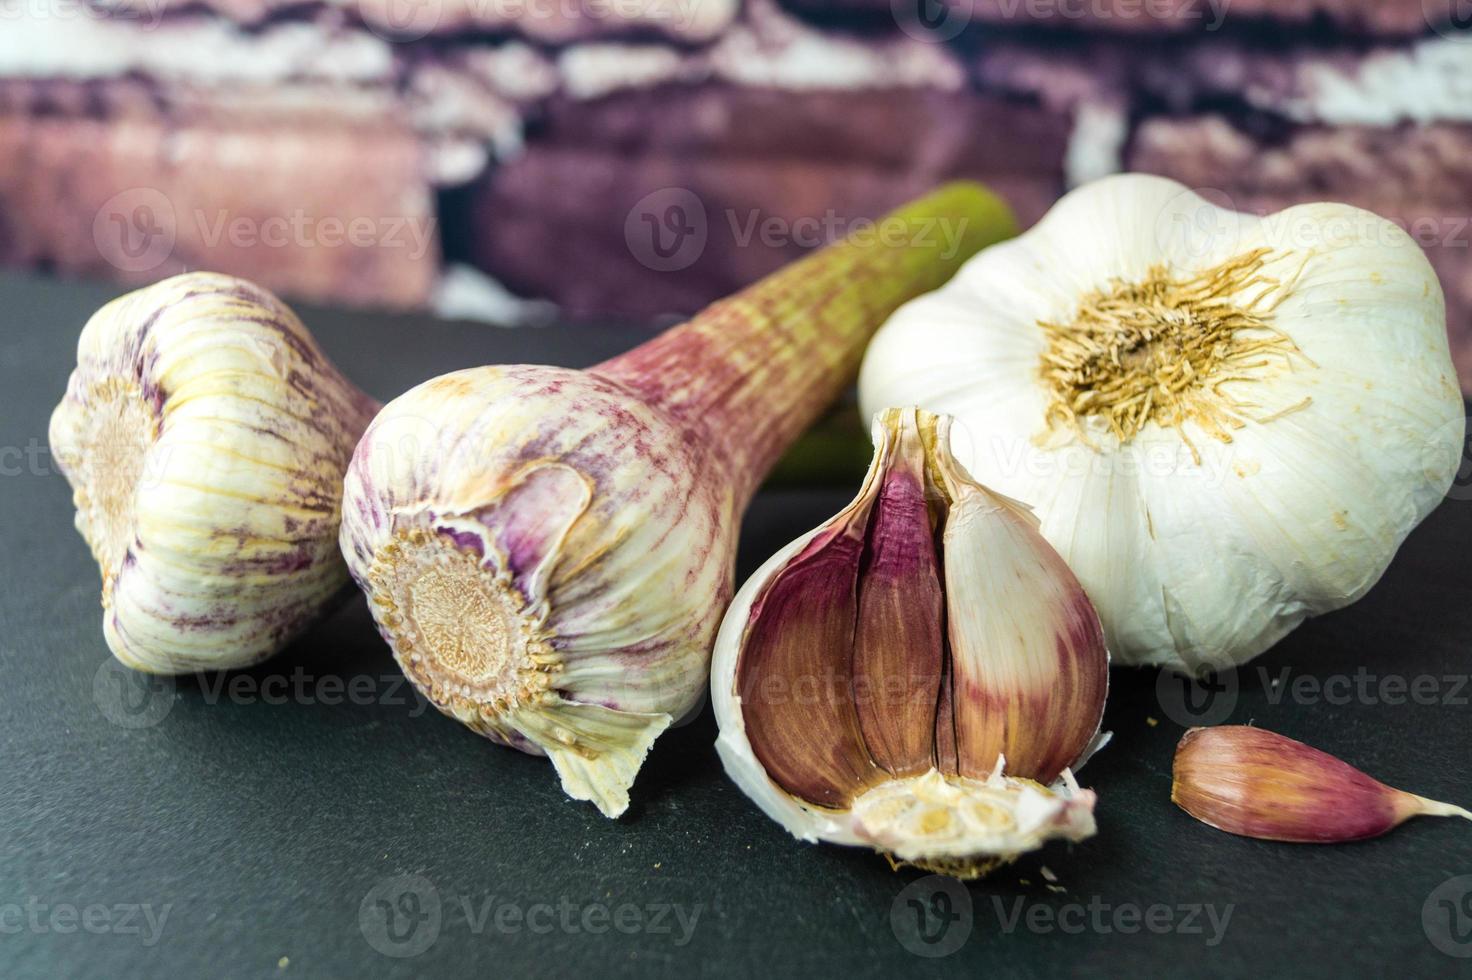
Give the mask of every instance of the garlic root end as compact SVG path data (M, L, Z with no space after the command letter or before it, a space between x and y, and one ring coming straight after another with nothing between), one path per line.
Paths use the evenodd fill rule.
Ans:
M606 817L617 818L629 808L629 791L647 753L658 736L668 728L673 719L668 713L638 713L560 700L533 710L518 711L507 722L546 753L559 775L563 789L573 799L593 802Z

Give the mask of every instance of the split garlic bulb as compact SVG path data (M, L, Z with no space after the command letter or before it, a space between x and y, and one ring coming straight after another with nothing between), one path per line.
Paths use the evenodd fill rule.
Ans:
M1465 416L1448 350L1442 290L1420 247L1395 224L1340 204L1310 204L1262 218L1219 208L1174 181L1126 174L1089 184L1064 197L1033 230L973 257L947 285L904 306L882 328L866 355L859 385L863 410L913 403L958 418L954 451L977 479L1035 508L1044 534L1070 564L1098 608L1116 661L1191 669L1241 664L1264 650L1305 619L1354 602L1377 581L1406 535L1441 500L1461 459Z
M1068 768L1082 762L1097 738L1106 695L1108 658L1098 617L1072 573L1041 536L1028 509L973 482L947 450L949 419L910 409L888 409L874 419L875 457L858 497L833 519L776 553L735 596L717 639L712 672L712 698L720 730L717 748L729 775L765 812L799 838L868 846L899 861L970 878L1054 838L1079 840L1094 833L1092 793L1078 789Z
M49 423L52 452L73 487L77 525L101 569L104 637L118 660L137 670L166 674L246 666L274 654L317 616L348 579L337 545L342 478L355 443L378 406L333 368L295 315L273 295L251 283L223 275L197 273L178 276L112 301L90 319L79 338L77 366Z

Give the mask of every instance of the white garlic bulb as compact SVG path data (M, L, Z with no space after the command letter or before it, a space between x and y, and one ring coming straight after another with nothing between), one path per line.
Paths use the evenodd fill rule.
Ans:
M1079 789L1071 773L1096 744L1107 688L1108 658L1098 617L1075 577L1041 536L1028 509L973 482L947 450L949 419L913 409L888 409L874 419L874 461L857 498L833 518L776 553L737 593L718 633L712 666L712 698L720 730L717 748L729 775L766 813L799 838L873 847L896 861L972 878L1052 839L1080 840L1094 833L1093 794Z
M1459 466L1464 436L1464 409L1447 347L1443 293L1421 248L1395 224L1345 204L1309 204L1261 218L1220 208L1172 180L1125 174L1086 185L1063 198L1032 231L974 256L947 285L897 310L870 345L859 381L863 411L911 402L958 419L953 450L978 480L1034 507L1047 538L1067 560L1099 610L1115 661L1192 669L1239 664L1262 652L1307 617L1353 603L1377 581L1406 535L1440 500Z
M78 362L49 426L51 450L73 488L77 523L102 572L105 639L118 660L138 670L168 674L246 666L275 653L315 618L348 580L337 544L342 478L355 443L378 405L333 368L295 315L272 294L248 282L223 275L197 273L174 277L111 302L91 318L79 338Z

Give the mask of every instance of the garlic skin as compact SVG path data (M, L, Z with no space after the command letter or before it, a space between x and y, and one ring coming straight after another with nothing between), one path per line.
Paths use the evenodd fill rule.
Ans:
M161 674L243 667L273 655L314 619L348 579L336 546L343 474L352 449L378 404L355 388L330 364L295 315L272 294L242 279L194 272L169 279L112 301L89 320L79 339L77 366L49 424L50 449L74 490L77 525L101 570L104 637L115 656L132 669Z
M1028 509L973 482L948 452L949 419L914 410L888 409L874 419L875 458L858 497L832 520L791 543L768 560L737 592L717 636L711 681L720 755L729 775L764 811L800 839L873 847L896 861L972 878L1053 838L1080 840L1093 834L1093 793L1079 789L1070 772L1096 747L1107 687L1108 657L1098 619L1076 579L1040 535Z
M1060 551L1099 609L1113 655L1119 663L1168 665L1183 670L1238 665L1258 655L1305 619L1353 603L1375 583L1410 530L1442 499L1461 461L1465 414L1448 351L1442 290L1419 245L1397 226L1367 212L1334 203L1304 205L1262 218L1219 208L1173 180L1123 174L1086 185L1065 196L1033 229L972 258L947 285L897 310L870 345L859 381L862 410L913 403L959 420L953 451L978 480L1035 508L1045 537Z
M944 282L968 256L1016 229L1004 203L976 184L947 185L881 219L885 234L856 234L791 264L636 348L584 371L531 365L477 367L428 381L389 403L366 431L345 477L341 549L398 664L435 706L493 741L549 758L566 792L615 818L629 807L630 787L652 742L674 721L695 707L707 678L711 644L734 587L735 546L740 517L757 485L789 445L851 384L869 336L900 304Z
M1242 836L1293 843L1330 843L1356 841L1380 836L1416 815L1455 816L1472 820L1472 813L1461 807L1435 801L1389 787L1331 755L1284 736L1248 725L1189 729L1182 737L1174 757L1171 799L1191 816L1217 829Z
M676 430L670 418L631 401L618 385L584 372L536 365L466 369L426 382L389 403L368 429L347 475L342 550L404 672L438 708L495 742L551 758L570 797L594 801L608 817L628 806L628 788L652 742L675 720L695 706L706 677L704 651L732 587L728 554L734 547L738 503L734 487L696 479L714 466L708 451ZM679 447L651 456L654 447Z

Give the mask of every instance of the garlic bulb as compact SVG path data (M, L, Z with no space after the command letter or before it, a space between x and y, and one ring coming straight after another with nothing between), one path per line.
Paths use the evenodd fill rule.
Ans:
M1093 834L1093 794L1078 789L1067 767L1081 763L1098 734L1107 686L1108 659L1098 618L1076 579L1040 534L1028 509L973 482L948 452L949 420L923 411L888 409L874 419L875 457L858 497L836 517L777 552L738 592L722 624L713 660L712 696L720 731L717 748L729 774L766 812L799 838L871 846L897 860L969 878L1055 837L1078 840Z
M1034 507L1045 535L1072 567L1098 608L1116 661L1191 669L1239 664L1260 653L1307 617L1350 604L1374 584L1407 534L1440 500L1460 463L1464 432L1463 407L1448 351L1442 290L1420 247L1395 224L1337 203L1304 205L1262 218L1220 209L1182 186L1161 178L1127 174L1086 185L1063 198L1033 230L976 256L946 286L899 309L875 338L861 371L860 398L864 412L911 402L958 418L955 452L977 479Z
M898 304L944 281L968 255L1011 231L1010 218L996 199L972 185L952 185L883 220L894 234L844 242L789 267L637 349L587 371L524 365L474 368L427 381L389 403L368 429L346 475L342 549L402 670L437 707L493 741L550 758L567 793L615 817L628 807L630 786L653 739L695 705L707 678L711 642L731 592L738 518L759 481L784 449L851 380L869 335ZM941 223L958 235L948 246Z
M78 342L78 363L49 425L51 450L75 491L76 523L101 569L104 635L115 656L133 669L166 674L245 666L275 653L315 617L348 579L337 545L342 475L355 442L378 406L339 375L292 312L271 294L247 281L198 272L173 278L112 301L89 320Z

